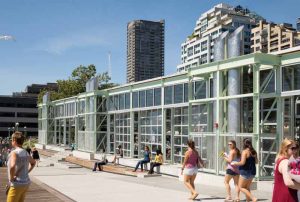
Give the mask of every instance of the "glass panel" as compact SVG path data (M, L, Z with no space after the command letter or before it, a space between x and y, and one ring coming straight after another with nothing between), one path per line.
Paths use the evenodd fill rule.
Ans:
M196 81L195 84L195 91L194 93L195 99L205 99L206 97L206 81L204 80L200 80L202 81Z
M115 110L118 110L119 108L119 97L120 96L116 95L114 97L114 106Z
M130 93L125 93L125 109L130 109Z
M122 110L125 108L125 95L124 94L120 94L119 97L119 109Z
M183 101L183 84L178 84L174 86L174 103L182 103Z
M268 70L266 70L260 71L260 92L263 93L270 93L275 92L275 74L274 70L270 69Z
M136 92L133 92L132 95L132 107L134 108L138 108L139 106L139 95L138 94L140 93Z
M173 104L173 86L168 86L164 88L164 101L166 105L169 104Z
M158 88L154 89L154 105L157 106L161 105L161 88Z
M188 98L189 100L188 95L188 83L184 83L184 102L188 102Z
M147 90L146 93L146 106L148 107L153 106L153 89L149 89L151 90Z
M139 91L139 107L145 107L145 91Z

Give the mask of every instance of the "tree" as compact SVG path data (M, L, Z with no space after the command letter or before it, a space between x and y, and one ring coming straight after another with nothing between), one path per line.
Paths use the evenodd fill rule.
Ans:
M84 92L86 91L86 84L90 78L97 76L96 75L96 69L95 65L91 64L92 65L85 66L81 65L76 68L73 70L70 78L66 80L57 80L58 87L58 91L57 92L53 91L50 91L46 89L43 89L38 96L38 103L42 103L42 99L46 92L50 92L50 101L61 99L74 96ZM108 74L108 72L104 72L97 75L99 84L98 89L101 90L114 87L118 85L113 83L108 83L111 79Z

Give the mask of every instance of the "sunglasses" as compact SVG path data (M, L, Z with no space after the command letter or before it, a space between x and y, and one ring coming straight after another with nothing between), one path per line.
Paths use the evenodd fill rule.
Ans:
M295 147L292 147L289 149L293 150L297 150L299 148Z
M228 145L230 146L234 144L229 143Z

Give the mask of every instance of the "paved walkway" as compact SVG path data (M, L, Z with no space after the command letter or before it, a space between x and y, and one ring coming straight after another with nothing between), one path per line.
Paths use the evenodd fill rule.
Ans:
M74 201L64 195L53 189L42 183L36 179L32 177L32 182L31 184L28 192L25 199L26 202L70 202ZM7 168L5 167L1 167L0 170L0 179L1 183L0 188L0 202L2 202L6 201L5 190L5 188L7 180Z
M189 194L182 182L175 178L171 177L162 177L140 178L101 172L91 172L90 170L82 168L76 169L68 169L56 167L45 167L46 162L41 162L41 166L37 168L32 172L32 176L38 180L57 190L76 201L83 202L117 202L122 201L127 202L151 202L155 201L166 202L179 202L188 201ZM224 189L200 185L196 185L197 191L201 194L196 201L224 201ZM255 195L262 200L259 201L270 201L271 195L270 193L263 193L255 191Z

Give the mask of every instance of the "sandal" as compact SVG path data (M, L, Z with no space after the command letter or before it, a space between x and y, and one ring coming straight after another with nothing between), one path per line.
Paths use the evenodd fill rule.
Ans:
M191 200L195 200L199 194L197 193L193 194L193 196L191 198Z

